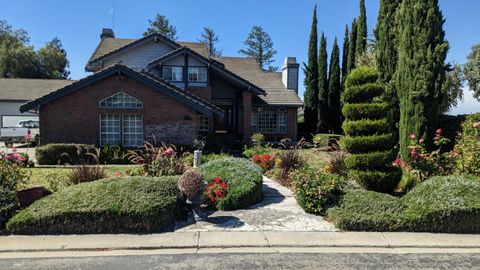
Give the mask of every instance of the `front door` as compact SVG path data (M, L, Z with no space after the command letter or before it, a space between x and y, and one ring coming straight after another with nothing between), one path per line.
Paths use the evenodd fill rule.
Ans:
M224 111L224 117L221 117L217 115L215 115L214 126L215 124L215 133L220 134L222 134L227 133L231 131L232 123L232 107L230 106L217 106L220 108Z

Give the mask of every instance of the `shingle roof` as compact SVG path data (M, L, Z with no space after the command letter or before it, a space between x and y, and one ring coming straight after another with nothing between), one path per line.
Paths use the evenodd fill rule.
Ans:
M265 91L268 95L264 96L257 96L262 100L268 104L273 105L303 106L303 103L296 93L295 91L286 89L282 81L281 73L275 72L263 72L258 66L254 58L227 57L221 57L219 58L215 58L215 60L224 64L225 68L256 85Z
M62 88L75 82L70 80L42 79L29 79L7 78L0 78L0 100L18 100L22 101L33 100L45 95L60 88Z
M125 74L144 83L152 88L165 94L187 105L197 109L202 112L208 114L214 113L223 116L224 111L212 104L189 92L184 91L172 84L162 79L147 73L140 73L122 64L115 64L89 76L64 87L33 100L26 103L20 107L20 111L23 112L36 108L41 105L45 104L76 91L81 89L90 84L114 74Z

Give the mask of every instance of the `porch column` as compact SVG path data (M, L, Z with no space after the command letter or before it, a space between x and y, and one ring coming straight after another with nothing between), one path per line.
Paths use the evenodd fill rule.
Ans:
M252 96L251 92L245 91L242 93L243 111L242 109L243 115L243 123L242 121L243 129L243 139L244 141L248 141L251 135L251 122L252 102Z

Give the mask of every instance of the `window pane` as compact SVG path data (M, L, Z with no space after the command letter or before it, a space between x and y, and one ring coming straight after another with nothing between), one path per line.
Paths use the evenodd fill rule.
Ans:
M258 132L264 134L286 134L287 128L287 123L286 110L282 109L266 108L258 107L252 109L251 125L253 132Z
M209 126L208 117L206 115L200 114L199 117L199 124L199 132L208 132L209 130Z
M100 133L100 144L101 146L110 145L119 145L121 144L120 137L120 115L116 115L102 114L100 117L100 124L101 128Z
M188 80L191 82L207 82L207 70L206 68L196 67L189 67L188 70Z
M123 145L128 147L139 146L143 144L143 115L123 115Z
M100 103L100 107L103 108L142 108L143 106L143 102L123 92L119 92L107 98L102 100Z

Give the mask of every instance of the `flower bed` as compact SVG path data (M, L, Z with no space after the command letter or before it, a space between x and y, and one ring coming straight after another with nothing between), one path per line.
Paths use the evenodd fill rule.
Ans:
M262 174L258 166L257 166L246 159L238 158L222 158L207 163L201 166L201 170L206 180L209 181L217 177L223 179L228 185L228 191L225 197L218 196L220 197L215 203L215 207L220 210L231 210L244 208L261 201L262 199Z
M175 222L175 215L182 203L182 197L177 185L178 177L162 177L158 178L144 177L130 177L100 180L70 187L49 196L36 202L13 217L7 224L7 231L14 234L74 234L97 233L147 233L173 230Z

